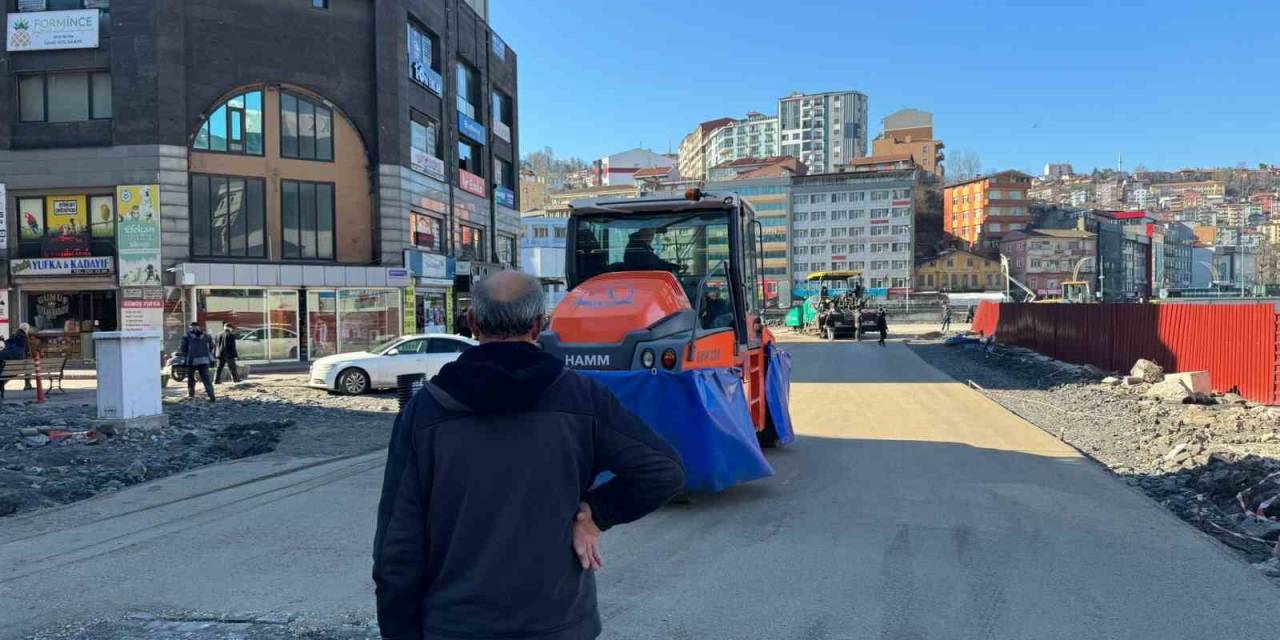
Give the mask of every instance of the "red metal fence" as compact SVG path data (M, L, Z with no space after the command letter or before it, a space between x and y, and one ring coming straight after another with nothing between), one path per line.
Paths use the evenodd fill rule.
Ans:
M1280 405L1280 375L1278 371L1280 316L1272 304L1211 305L1205 304L1000 304L983 302L976 314L973 329L1004 343L1019 345L1067 362L1090 363L1109 370L1127 372L1138 358L1147 358L1160 364L1168 371L1209 371L1215 391L1235 391L1252 401Z

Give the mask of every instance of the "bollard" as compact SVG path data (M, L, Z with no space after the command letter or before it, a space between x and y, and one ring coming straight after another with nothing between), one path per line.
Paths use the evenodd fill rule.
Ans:
M402 411L415 394L425 386L426 382L426 375L423 373L401 375L397 376L397 392L399 407Z
M40 367L41 363L39 352L33 353L33 360L35 367L34 375L36 386L36 403L41 404L45 402L45 395L43 387Z

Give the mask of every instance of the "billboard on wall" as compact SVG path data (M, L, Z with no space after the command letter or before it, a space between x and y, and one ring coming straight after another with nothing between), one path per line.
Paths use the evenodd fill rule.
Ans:
M0 183L0 257L3 257L3 252L8 248L7 225L6 188L4 184Z
M117 244L119 259L120 284L128 286L161 286L160 190L158 185L132 185L117 187L116 201L117 227Z
M7 37L7 50L11 52L44 50L97 48L99 44L99 25L100 11L96 9L32 12L16 12L8 14Z
M459 187L466 191L478 196L483 197L487 197L487 184L484 179L463 169L458 169L459 179Z
M159 287L127 287L122 290L121 310L122 330L127 331L158 331L163 329L164 289Z

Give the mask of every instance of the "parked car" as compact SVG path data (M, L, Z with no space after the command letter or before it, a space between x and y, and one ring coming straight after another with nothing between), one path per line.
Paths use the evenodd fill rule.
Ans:
M246 328L237 332L237 349L240 361L268 361L297 360L299 340L297 332L288 327L274 325L269 327Z
M308 385L347 395L359 395L375 389L387 389L396 387L398 375L424 373L429 378L437 374L442 366L457 359L467 349L478 344L475 340L448 334L418 334L395 338L367 351L338 354L317 359L311 366Z

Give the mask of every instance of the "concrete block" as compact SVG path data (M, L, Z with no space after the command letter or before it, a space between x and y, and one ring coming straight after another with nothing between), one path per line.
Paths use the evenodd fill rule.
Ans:
M1209 371L1193 371L1191 372L1185 372L1166 374L1165 381L1173 380L1179 383L1191 393L1207 394L1212 392L1212 387Z

